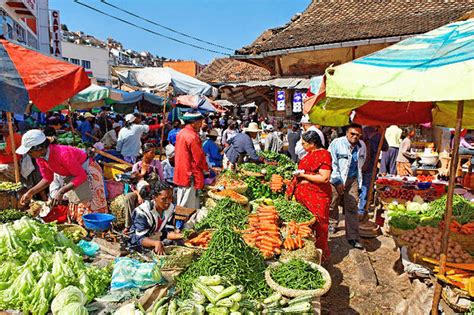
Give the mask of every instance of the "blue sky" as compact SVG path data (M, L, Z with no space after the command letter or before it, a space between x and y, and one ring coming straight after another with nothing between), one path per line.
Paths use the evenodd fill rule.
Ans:
M158 23L201 39L233 49L237 49L249 44L266 29L282 25L288 22L295 13L302 12L312 0L126 0L107 0L108 2ZM61 23L66 24L70 31L80 30L103 40L109 36L121 42L125 47L139 51L146 50L157 55L175 59L196 60L204 64L208 63L214 59L223 56L210 52L204 51L165 39L127 25L77 4L70 0L49 0L49 9L59 9L61 14ZM114 15L158 32L196 45L227 52L222 49L200 43L140 20L118 11L102 3L98 0L79 0L82 2Z

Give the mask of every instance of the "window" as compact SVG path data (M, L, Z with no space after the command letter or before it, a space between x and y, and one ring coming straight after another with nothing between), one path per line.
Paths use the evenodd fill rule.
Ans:
M36 38L32 33L28 32L27 33L27 38L28 46L33 47L33 48L38 49L38 42Z
M91 67L91 62L86 60L82 60L82 67L86 69L90 69Z
M19 23L15 22L14 21L15 39L19 42L25 43L26 41L25 30Z
M69 61L69 58L65 57L62 58L67 62Z
M70 57L70 62L76 65L80 65L80 60L79 59L71 58Z

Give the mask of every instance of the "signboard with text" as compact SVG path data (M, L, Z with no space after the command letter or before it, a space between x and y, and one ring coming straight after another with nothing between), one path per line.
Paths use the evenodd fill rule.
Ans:
M51 44L52 52L51 50L52 55L56 56L57 57L61 57L62 55L61 42L61 31L60 16L59 11L55 10L51 10Z
M276 98L277 111L285 111L286 107L286 98L285 91L283 90L279 90L275 92L277 93Z

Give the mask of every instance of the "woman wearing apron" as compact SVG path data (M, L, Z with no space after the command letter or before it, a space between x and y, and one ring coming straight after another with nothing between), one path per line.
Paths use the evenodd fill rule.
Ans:
M164 255L164 243L168 240L177 240L182 238L180 233L175 231L176 230L173 224L174 214L174 207L172 204L173 189L171 185L164 181L159 181L151 185L146 184L139 188L140 194L145 201L133 211L132 218L132 224L130 230L130 237L129 244L132 249L139 251L148 248L153 250L160 255Z
M64 184L56 193L53 200L53 206L61 202L65 194L67 194L70 206L70 218L82 224L82 214L101 212L107 212L107 202L106 202L102 172L99 165L87 156L86 152L80 149L73 147L54 144L50 144L44 133L40 130L30 130L22 137L22 145L15 151L19 154L23 155L27 154L36 159L42 178L38 183L24 194L19 202L26 205L32 198L36 194L46 189L52 182L55 174L65 177Z

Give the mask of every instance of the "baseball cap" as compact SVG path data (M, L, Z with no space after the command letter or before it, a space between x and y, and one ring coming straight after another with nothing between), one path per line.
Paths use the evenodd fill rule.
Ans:
M31 148L35 146L43 143L46 139L46 137L44 133L40 130L36 129L34 129L27 131L22 137L21 145L15 152L18 154L23 155L27 153Z
M134 122L136 118L135 115L131 114L127 114L125 117L125 120L130 123Z
M112 129L119 128L122 126L118 123L113 123L112 128Z
M168 159L174 157L175 155L175 149L173 145L168 144L165 148L165 154Z

